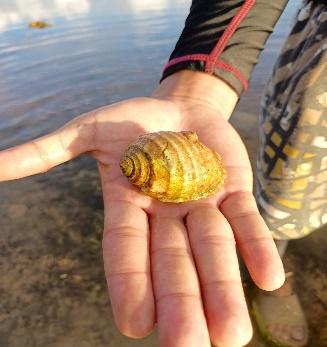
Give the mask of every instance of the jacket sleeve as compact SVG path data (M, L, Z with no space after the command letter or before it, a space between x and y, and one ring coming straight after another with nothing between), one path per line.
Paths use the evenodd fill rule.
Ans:
M247 89L249 80L253 69L258 60L259 55L288 1L288 0L210 0L193 0L189 14L186 20L184 29L170 57L169 61L164 68L162 79L180 70L202 71L221 78L234 88L239 95Z

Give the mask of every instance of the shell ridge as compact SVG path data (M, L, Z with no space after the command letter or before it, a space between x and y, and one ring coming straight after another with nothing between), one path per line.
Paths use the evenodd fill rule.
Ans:
M189 141L193 143L197 143L198 141L198 137L196 133L197 132L191 131L184 131L180 132L180 134L181 135Z
M171 156L172 152L172 148L176 154L178 155L178 150L173 146L171 142L170 135L171 132L167 131L158 132L161 139L165 141L166 145L165 149L162 151L163 157L165 164L169 170L168 169L169 174L169 178L167 181L166 193L170 191L171 183L172 185L172 180L174 180L174 173L171 172L171 169L176 169L172 164L171 160L167 159Z
M194 144L193 139L194 141L194 133L192 132L184 132L181 134L173 134L176 139L181 145L184 151L187 155L186 157L189 163L191 163L191 169L190 169L192 176L192 182L194 179L198 182L199 176L198 166L197 163L198 155L194 156L194 153L192 153L192 149L196 150L197 154L198 154L198 150ZM196 193L196 184L189 184L188 182L187 187L189 191L188 193L191 197L192 196ZM185 178L187 178L187 182L189 181L188 176L189 176L189 172L184 172L184 181L185 183ZM186 133L191 135L191 139L189 136L185 136ZM184 160L183 164L187 162L185 161ZM183 169L185 165L183 165ZM184 183L184 187L185 189L185 185Z
M201 198L206 197L219 190L222 184L221 183L221 178L223 178L220 174L222 167L220 157L216 152L199 141L193 141L192 145L198 154L196 163L197 165L197 170L200 184L196 185L196 189L194 192L194 197ZM218 181L215 176L219 175ZM203 190L203 186L207 187ZM217 184L217 181L220 182L220 184Z
M169 191L174 191L174 195L170 198L175 199L174 196L180 196L180 197L184 196L185 180L185 175L186 175L183 164L186 162L185 152L183 148L184 146L181 147L175 132L167 132L163 135L168 142L171 147L170 153L175 155L177 160L174 162L178 164L175 169L181 171L182 177L179 177L178 171L172 174L170 178L170 182ZM176 188L176 183L178 186L178 191ZM175 187L171 187L173 182L174 186Z
M142 183L142 187L148 186L150 180L153 173L153 165L152 163L150 154L146 151L142 149L142 153L143 153L146 159L146 163L148 164L147 169L147 173L143 185Z
M211 149L209 151L212 159L209 161L215 163L215 165L212 169L213 172L214 170L214 174L210 174L210 172L209 172L211 191L213 193L218 191L222 185L225 179L225 171L222 165L221 158L217 152Z
M200 184L198 186L197 184L197 189L195 193L198 199L209 196L208 195L208 189L210 189L213 187L208 186L208 179L207 181L208 175L208 152L210 152L210 149L199 141L193 142L193 146L197 149L198 156L197 167L199 175L199 180ZM203 188L203 185L204 183L207 188L204 192Z
M129 147L127 152L127 156L131 161L133 165L132 174L128 177L133 183L137 181L137 180L140 175L140 173L138 172L140 168L140 162L138 157L136 154L138 149L137 146L134 145Z
M149 174L149 169L143 148L136 143L136 144L133 145L128 147L128 149L126 153L126 157L131 161L133 165L132 172L128 177L129 180L133 183L138 186L142 186L147 179L147 178Z
M193 177L196 181L197 182L201 181L201 174L200 169L203 165L203 159L199 150L198 143L199 145L198 137L196 133L195 132L191 132L191 136L190 145L191 146L190 151L190 157L193 163L194 167L194 177ZM192 197L198 194L199 190L199 186L196 184L192 185L194 186L192 193ZM191 152L196 152L196 159L194 154ZM201 166L199 162L199 161L199 157L201 161Z
M168 146L167 142L161 135L162 132L152 134L154 135L150 137L148 142L149 148L146 149L150 151L154 145L156 149L154 153L149 153L147 152L149 156L149 160L152 165L152 173L147 187L149 192L152 194L160 194L154 190L159 188L154 185L159 179L161 183L165 182L165 191L167 190L167 186L168 182L163 178L168 174L170 177L169 167L168 169L164 159L164 153ZM156 176L160 173L160 177ZM163 142L164 139L164 144Z

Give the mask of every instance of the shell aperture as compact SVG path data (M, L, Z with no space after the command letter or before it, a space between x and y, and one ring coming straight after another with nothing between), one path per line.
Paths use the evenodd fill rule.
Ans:
M226 171L223 166L221 158L219 154L202 144L199 140L195 132L185 131L181 132L161 131L140 136L135 142L128 146L120 162L120 166L123 173L130 181L141 189L143 193L164 202L174 202L176 203L196 200L208 197L220 190L227 176Z

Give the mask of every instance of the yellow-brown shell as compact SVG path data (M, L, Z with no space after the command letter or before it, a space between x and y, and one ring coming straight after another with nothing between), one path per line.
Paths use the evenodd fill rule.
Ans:
M134 184L139 187L145 194L164 202L183 202L201 199L211 196L221 188L226 178L226 171L223 166L220 155L199 142L198 138L195 132L177 132L163 131L161 132L151 133L141 136L132 144L128 147L120 162L121 169L125 176Z

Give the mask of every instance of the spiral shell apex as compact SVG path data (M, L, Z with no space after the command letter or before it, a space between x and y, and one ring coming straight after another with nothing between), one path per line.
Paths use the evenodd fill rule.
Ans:
M164 202L184 202L206 198L216 193L223 185L227 175L222 163L220 155L204 145L199 141L196 133L186 131L180 132L160 131L162 132L151 133L141 136L133 143L128 147L120 162L120 166L123 173L130 181L141 189L145 194Z

